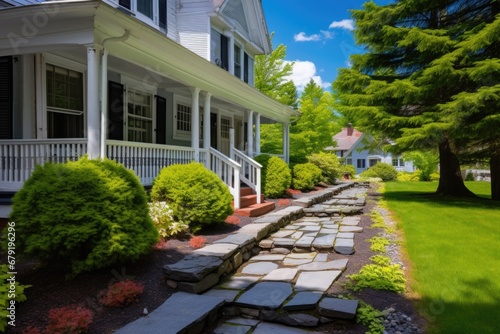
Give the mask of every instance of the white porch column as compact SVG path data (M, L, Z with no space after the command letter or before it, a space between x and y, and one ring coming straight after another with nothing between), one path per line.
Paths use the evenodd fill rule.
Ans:
M260 125L261 117L259 113L255 113L255 155L259 155L260 153Z
M192 96L192 106L191 139L191 143L194 150L194 160L199 163L199 138L200 140L199 127L200 122L199 113L199 98L200 88L191 88Z
M247 154L249 157L253 157L254 149L253 130L253 111L249 110L248 109L247 122Z
M234 155L235 137L235 132L234 128L231 127L229 130L229 158L233 159L234 161Z
M212 94L208 92L205 95L204 102L203 125L203 147L204 149L207 153L205 164L206 168L209 169L210 167L210 162L208 152L210 147L211 141L211 129L210 122L211 114L210 116L211 104L211 98Z
M227 33L226 34L227 38L228 37L228 61L229 65L228 72L234 75L234 35L232 31Z
M289 124L283 124L283 154L285 161L285 162L289 163Z
M100 85L99 78L99 50L94 47L88 47L87 50L87 123L87 152L90 159L95 159L100 157L100 146L101 138L100 134L101 124L99 98L99 89Z
M100 91L101 97L100 102L101 100L101 129L100 152L100 157L105 158L107 154L106 149L107 129L108 109L107 111L108 101L108 85L107 72L108 56L108 52L105 48L102 53L101 70L101 87Z

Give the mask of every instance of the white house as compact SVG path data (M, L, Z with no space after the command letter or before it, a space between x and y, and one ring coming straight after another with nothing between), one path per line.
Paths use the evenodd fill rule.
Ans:
M260 0L85 0L77 1L3 0L0 4L0 131L0 194L16 192L37 165L48 161L63 162L87 154L92 158L109 157L134 170L145 186L150 185L161 168L174 163L186 163L193 160L202 162L225 181L235 198L235 208L239 207L240 179L252 188L260 202L260 167L251 158L260 152L260 122L277 122L283 125L283 159L288 160L289 124L296 111L269 98L254 88L254 56L271 53L271 46ZM0 218L8 211L0 208Z
M379 162L390 164L395 167L397 171L402 171L413 172L414 170L413 164L409 161L404 161L401 156L394 156L389 152L385 152L381 150L372 151L366 148L367 144L366 141L372 141L374 138L357 130L349 123L346 128L343 128L342 131L333 136L333 140L337 143L337 147L328 147L326 150L333 151L339 159L343 159L344 163L352 165L356 168L356 173L359 174L365 170Z

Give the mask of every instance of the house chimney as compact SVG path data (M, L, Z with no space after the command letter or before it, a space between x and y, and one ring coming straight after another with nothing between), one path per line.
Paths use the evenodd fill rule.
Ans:
M354 130L351 123L348 123L347 126L347 136L349 136L349 137L353 135L353 130Z

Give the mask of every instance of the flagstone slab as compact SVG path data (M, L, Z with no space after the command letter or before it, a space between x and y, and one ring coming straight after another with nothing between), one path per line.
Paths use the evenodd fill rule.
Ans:
M313 242L313 247L323 249L332 248L333 246L336 235L332 234L328 235L321 235L315 238L315 240Z
M320 230L321 228L321 226L304 226L300 228L300 231L309 232L316 232Z
M252 326L235 324L225 323L214 329L213 333L216 334L246 334L251 332Z
M301 238L304 233L302 232L297 232L293 233L290 237L293 239L296 239L297 240Z
M200 281L210 273L217 270L222 265L223 261L219 257L213 256L201 256L190 254L174 264L165 265L163 268L164 272L168 278L173 280L193 282Z
M248 260L250 261L282 261L285 257L285 255L281 254L260 254L258 255L253 257Z
M363 231L363 229L362 227L354 226L342 226L342 224L339 228L339 232L348 232L359 233Z
M358 225L361 219L360 217L344 217L342 221L341 222L342 225L349 225L353 226Z
M297 241L295 244L296 247L306 248L310 248L314 239L314 237L312 236L304 236L297 240Z
M323 262L328 260L328 254L326 253L321 253L317 254L317 255L314 260L316 262Z
M236 304L242 306L252 308L262 308L275 309L279 308L282 304L293 292L292 286L290 283L280 282L260 282L245 292L237 299Z
M230 303L234 301L236 297L240 292L239 290L220 289L214 288L215 289L211 289L203 294L205 296L217 297L222 298L227 302Z
M280 231L273 233L272 237L275 238L285 238L293 234L294 232L295 231L287 230L280 230Z
M312 259L306 259L308 258L303 259L289 258L285 258L282 263L283 265L288 266L295 266L304 264L309 263L313 261Z
M352 239L336 239L335 241L334 250L338 253L345 255L349 255L354 253L354 240Z
M341 270L329 270L327 271L305 271L300 273L295 286L296 291L316 291L325 292L341 274Z
M273 238L274 244L277 247L289 247L294 245L296 241L295 239L287 238Z
M290 225L285 226L284 229L291 230L296 230L301 226L295 225L290 224Z
M245 225L238 230L239 233L249 234L252 235L259 241L268 235L273 226L270 222L264 223L257 223L253 222L255 223Z
M358 306L358 300L350 300L334 298L326 297L320 302L318 310L321 315L326 317L344 319L354 319L356 315L356 311Z
M242 233L236 233L234 234L228 235L228 236L222 239L215 241L214 240L214 244L225 243L231 244L235 244L241 247L255 241L255 237L253 235Z
M260 322L259 320L247 318L239 317L235 318L232 318L225 321L227 323L239 324L244 325L255 326L259 324Z
M222 288L228 289L232 289L241 290L245 289L249 286L256 282L261 278L257 276L232 276L230 280L221 285Z
M194 254L206 256L215 256L219 257L224 260L228 258L238 250L239 246L235 244L223 243L216 244L212 244L196 250L192 253Z
M314 260L317 255L317 253L315 252L311 252L307 253L292 253L288 255L287 254L287 259L307 259Z
M310 263L298 266L297 269L301 271L310 271L333 270L344 270L346 267L348 263L348 259L338 259L340 260L336 260L321 262L315 261Z
M307 310L316 308L317 304L323 295L321 292L315 292L303 291L298 293L282 308L287 311L294 311Z
M338 229L336 227L335 229L331 228L326 228L324 227L320 229L319 234L336 234L338 233Z
M274 270L278 268L278 265L272 262L264 261L260 261L256 262L250 263L244 266L242 270L242 274L253 275L265 275Z
M273 323L263 322L257 326L253 332L253 334L314 334L309 331L277 324Z
M262 281L276 281L291 282L295 277L298 271L297 269L291 268L280 268L272 271L262 278Z
M340 232L337 234L337 238L344 239L353 239L354 237L354 233L352 232Z

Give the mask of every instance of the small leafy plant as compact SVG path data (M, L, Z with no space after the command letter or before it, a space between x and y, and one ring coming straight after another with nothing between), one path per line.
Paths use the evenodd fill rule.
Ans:
M175 222L173 215L173 211L166 202L153 202L149 204L149 214L161 238L164 240L170 237L187 232L189 228L188 224L186 224L181 221Z
M383 323L383 313L372 306L360 300L357 312L356 319L357 323L361 323L370 330L366 334L382 334L385 329Z
M280 207L285 207L291 204L291 201L289 199L281 198L283 199L278 199L277 206Z
M368 240L371 244L370 249L375 252L386 253L386 246L390 244L389 240L383 237L375 236Z
M204 247L207 239L201 236L194 236L196 237L192 237L189 241L190 246L194 249L196 249Z
M399 264L390 264L390 258L386 256L376 255L370 258L373 263L372 264L368 264L361 268L360 272L356 274L350 275L347 277L356 283L349 286L355 291L358 291L364 288L371 288L377 290L386 290L401 293L405 292L405 285L406 281L403 270Z
M8 280L13 278L8 273L9 269L7 264L1 264L0 269L0 332L4 332L8 321L8 317L10 312L7 308L11 307L11 300L14 300L16 302L21 302L26 301L26 297L23 291L27 288L32 286L28 285L22 285L14 280Z
M48 323L44 333L49 334L78 334L87 332L92 321L92 312L87 308L76 306L65 306L67 307L57 308L49 310Z
M234 215L231 215L226 218L225 223L232 225L237 225L241 222L240 218Z
M129 280L123 280L110 285L107 290L103 291L101 298L101 302L104 306L111 307L122 307L132 303L138 301L138 297L143 291L143 284Z

